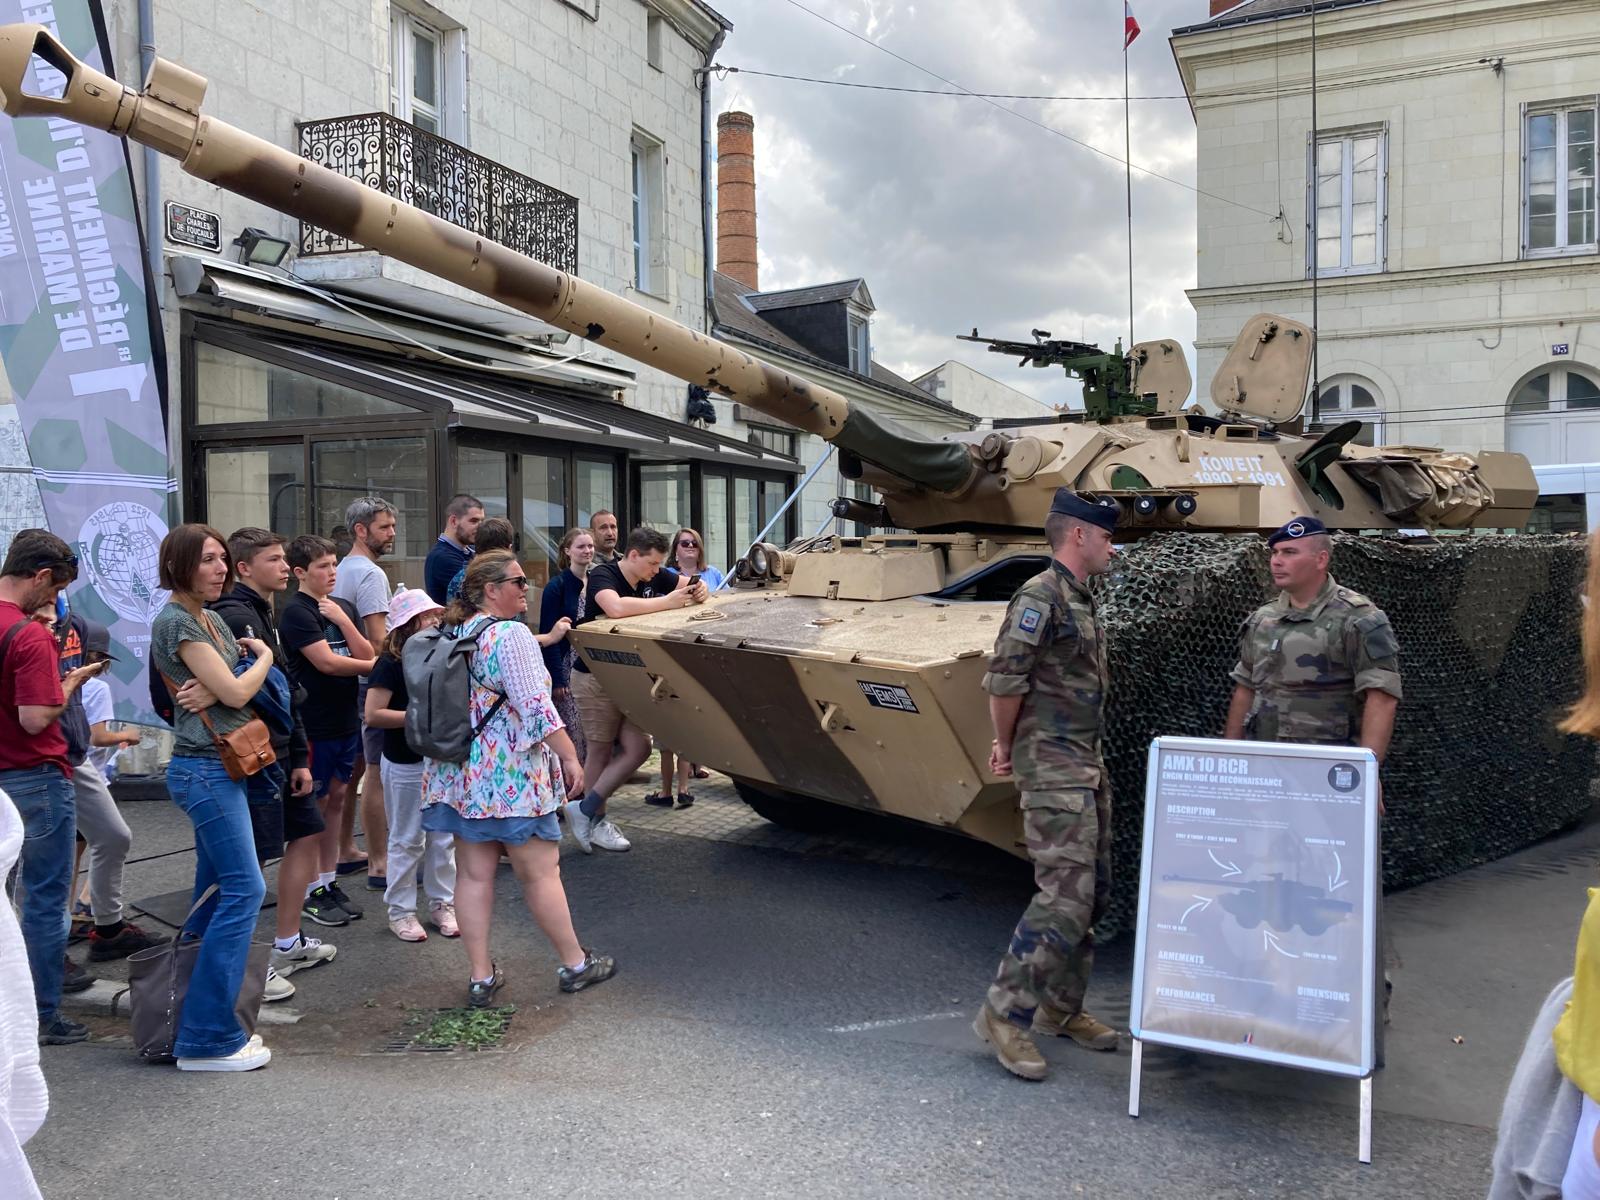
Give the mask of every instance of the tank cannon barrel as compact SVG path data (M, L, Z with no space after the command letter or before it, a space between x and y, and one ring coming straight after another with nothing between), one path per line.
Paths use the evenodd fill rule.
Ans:
M143 91L136 91L80 61L40 24L0 26L0 94L7 115L66 119L139 142L177 160L192 175L443 278L550 324L796 426L921 487L944 493L961 492L979 471L964 445L926 440L855 407L835 391L790 374L677 322L366 186L202 112L207 79L164 59L155 60ZM30 64L38 60L64 79L58 96L25 91Z

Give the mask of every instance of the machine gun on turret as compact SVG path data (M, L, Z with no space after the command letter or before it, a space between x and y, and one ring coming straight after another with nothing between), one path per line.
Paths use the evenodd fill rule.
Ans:
M970 335L957 335L957 339L987 345L991 352L1019 358L1018 365L1041 368L1060 366L1068 376L1079 379L1083 386L1085 419L1102 424L1122 417L1140 417L1153 415L1160 411L1154 393L1141 395L1134 386L1140 350L1148 359L1148 348L1136 347L1135 354L1123 355L1120 338L1110 353L1093 344L1051 338L1050 331L1037 329L1031 331L1033 342L986 338L975 327Z

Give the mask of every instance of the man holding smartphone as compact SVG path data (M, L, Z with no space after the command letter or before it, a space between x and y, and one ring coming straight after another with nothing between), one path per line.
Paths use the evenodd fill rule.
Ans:
M624 717L579 656L574 663L571 685L583 722L589 752L583 768L589 789L581 802L567 805L568 824L584 853L591 853L593 845L611 851L627 851L632 845L605 815L608 797L650 756L650 736ZM577 625L606 617L617 618L704 603L709 594L705 586L664 566L669 544L665 535L650 527L639 527L628 536L625 554L615 562L595 562L589 573Z

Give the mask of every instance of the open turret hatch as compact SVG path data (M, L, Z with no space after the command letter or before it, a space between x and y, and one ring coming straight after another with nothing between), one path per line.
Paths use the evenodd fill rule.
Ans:
M1133 375L1132 389L1138 398L1154 398L1156 414L1171 414L1180 411L1189 396L1192 386L1192 376L1181 348L1173 339L1135 343L1130 352Z
M1248 320L1215 375L1211 388L1211 399L1221 412L1246 414L1274 424L1282 424L1301 413L1307 393L1315 335L1307 325L1280 316L1262 314Z

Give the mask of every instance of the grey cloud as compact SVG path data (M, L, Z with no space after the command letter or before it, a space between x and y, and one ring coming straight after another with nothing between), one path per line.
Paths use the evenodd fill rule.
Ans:
M759 226L765 288L860 274L868 280L880 309L874 347L881 362L912 374L954 357L1055 404L1077 399L1078 388L1054 371L1025 370L952 336L978 325L987 335L1025 338L1035 326L1109 346L1127 329L1126 214L1122 166L974 99L880 93L731 74L713 87L716 107L745 107L756 115ZM872 34L882 45L976 91L1121 95L1121 4L1023 0L921 0L804 0L834 20ZM826 25L782 0L719 0L718 6L736 25L719 59L749 69L913 87L943 87L936 80ZM1190 190L1135 173L1136 334L1194 339L1194 316L1182 292L1195 281L1195 196ZM1133 94L1182 93L1166 37L1171 27L1204 18L1204 0L1136 4L1143 31L1129 55ZM1134 102L1133 160L1193 184L1193 125L1186 102ZM1121 103L1010 101L1020 112L1122 156Z

